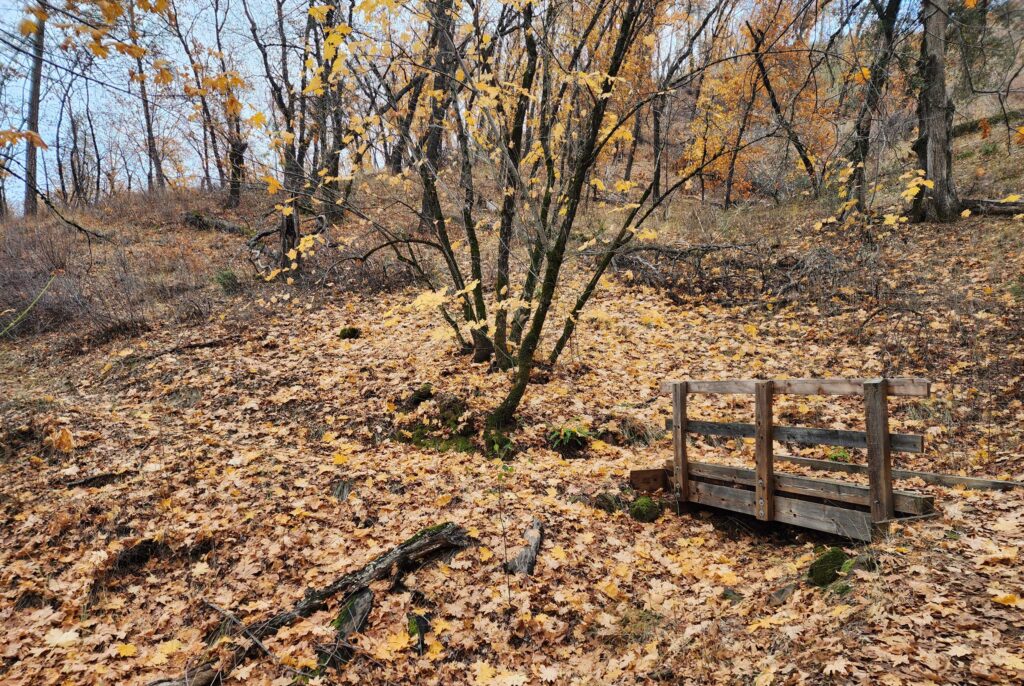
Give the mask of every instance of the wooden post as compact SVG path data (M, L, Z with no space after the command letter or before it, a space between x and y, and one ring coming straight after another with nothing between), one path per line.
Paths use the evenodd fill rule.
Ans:
M758 381L755 386L755 455L756 459L755 514L759 520L770 521L774 519L774 482L773 451L773 381Z
M685 381L672 384L673 410L673 442L674 452L673 467L675 490L677 501L677 509L688 502L689 491L688 486L688 466L686 450L687 411L686 407L687 395L687 385Z
M892 484L892 474L887 405L887 383L884 378L864 382L864 388L870 505L872 522L877 523L894 518L894 502Z

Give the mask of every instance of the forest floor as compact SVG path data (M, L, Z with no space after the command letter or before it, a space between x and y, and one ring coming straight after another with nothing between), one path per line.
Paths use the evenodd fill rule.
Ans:
M507 377L458 355L437 312L417 308L415 289L371 294L269 284L214 303L205 322L168 323L138 336L67 350L60 331L3 343L0 352L1 521L5 539L0 554L0 680L7 684L145 683L177 675L226 646L206 642L229 613L245 622L269 616L432 525L454 521L477 541L452 558L412 571L398 589L375 583L376 602L350 663L312 678L319 644L330 643L340 599L263 641L265 648L234 670L228 683L475 683L912 684L1021 683L1024 664L1024 491L977 491L898 483L934 495L941 517L900 527L870 546L704 510L642 522L586 504L596 494L625 492L629 469L659 466L671 455L670 440L657 430L671 411L657 384L667 378L924 376L934 381L932 398L893 402L893 430L926 435L925 454L896 457L896 466L1024 480L1024 242L1019 222L971 218L952 227L898 225L864 249L812 225L764 230L769 239L806 256L827 247L871 268L810 284L799 298L757 299L723 282L730 265L712 265L685 288L655 284L638 269L622 269L602 285L562 361L532 384L521 409L516 458L504 464L470 448L480 439L410 443L403 429L435 404L412 409L408 397L423 384L466 401L475 427L507 388ZM859 428L861 410L854 401L781 399L776 416L807 426ZM840 545L854 555L871 550L879 567L851 571L844 582L824 590L806 582L807 569L823 545ZM535 516L544 522L545 538L533 575L508 575L501 565L523 546L521 534ZM693 417L749 422L749 401L703 396L690 407ZM573 460L546 446L549 429L584 424L596 438ZM739 464L753 460L749 442L693 443L692 456ZM162 226L161 241L224 241L177 226ZM413 612L430 618L422 655L407 628ZM625 426L642 427L651 444L627 440ZM359 339L339 339L343 326L359 327ZM858 457L800 450L799 454L854 460Z

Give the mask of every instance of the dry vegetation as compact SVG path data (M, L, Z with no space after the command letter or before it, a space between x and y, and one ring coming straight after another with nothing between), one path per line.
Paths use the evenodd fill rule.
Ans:
M475 544L451 558L374 585L376 602L348 663L316 673L342 599L280 631L233 671L231 683L723 683L1011 683L1024 676L1022 644L1024 508L1021 492L977 492L901 483L934 494L942 517L904 526L870 548L710 511L664 515L651 525L598 509L602 492L628 504L628 469L661 464L671 450L657 429L670 409L655 389L662 378L920 375L935 380L935 397L896 405L892 430L927 434L926 454L898 457L896 466L1024 479L1024 322L1021 317L1024 242L1018 221L973 218L954 226L872 226L859 236L800 218L797 208L748 208L724 214L676 204L658 227L659 247L731 246L704 254L634 253L605 280L559 366L538 370L520 412L511 461L503 463L483 455L480 420L504 392L506 373L467 363L438 314L415 306L418 289L367 289L383 275L380 264L352 266L343 230L295 285L253 279L242 237L196 231L180 223L186 200L174 198L154 209L134 203L82 217L114 241L91 246L64 228L12 229L7 236L31 235L19 273L46 274L47 241L61 241L65 280L2 348L3 546L0 619L6 625L1 680L13 684L99 681L141 684L180 674L234 643L244 643L224 611L246 622L269 616L424 529L448 520L465 527ZM857 568L826 590L808 584L805 575L820 546L835 543L875 556L878 569ZM792 423L853 428L860 421L857 404L795 400L778 404L778 416ZM501 566L522 547L519 535L535 516L546 524L535 574L507 575ZM692 445L702 460L751 461L751 445L725 441ZM549 447L548 433L564 426L582 427L593 437L567 459ZM750 414L745 402L702 400L691 408L695 417L734 420ZM102 299L105 284L120 277L135 283L123 305ZM408 629L410 612L429 620L421 654ZM226 295L215 277L233 269L244 291ZM440 420L448 397L466 403L454 425ZM227 218L257 228L263 209L249 207ZM146 330L109 329L136 312ZM341 327L357 327L359 338L340 339ZM329 270L345 262L348 282Z

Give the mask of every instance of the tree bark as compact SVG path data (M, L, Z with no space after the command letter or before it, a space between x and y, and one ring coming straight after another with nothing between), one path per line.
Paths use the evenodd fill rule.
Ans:
M28 119L27 128L38 135L44 45L45 37L45 21L38 21L33 41L33 59L30 86ZM26 144L25 173L26 179L23 209L26 216L34 216L38 211L37 188L37 146L30 139Z
M866 186L866 168L870 147L870 139L873 120L877 112L883 91L888 81L889 68L894 52L894 40L896 23L902 0L891 0L883 7L880 0L874 0L873 4L879 20L879 45L870 69L865 98L856 120L849 159L853 169L849 184L849 194L857 203L856 208L863 213L867 209Z
M919 135L913 146L918 158L919 168L924 170L926 178L934 184L932 188L922 186L915 200L912 215L916 221L951 221L959 217L960 203L956 193L952 171L952 121L954 106L947 94L945 60L946 54L948 14L948 0L922 0L921 17L924 32L919 67L921 86L918 103Z

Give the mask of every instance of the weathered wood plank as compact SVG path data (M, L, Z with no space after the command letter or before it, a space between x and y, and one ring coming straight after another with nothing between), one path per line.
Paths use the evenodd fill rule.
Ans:
M894 512L892 485L891 444L888 426L888 413L887 404L888 386L885 378L864 382L864 401L866 426L869 487L871 498L870 507L873 522L882 522L893 518Z
M1016 488L1024 488L1024 482L1005 480L995 480L938 473L911 470L893 469L891 473L894 479L911 479L918 478L926 483L951 487L956 486L964 486L968 488L983 490L1010 490ZM866 465L844 463L803 457L783 455L777 455L776 460L801 465L815 470L848 473L867 474L867 469Z
M777 496L775 521L791 524L816 530L828 532L858 540L871 541L873 529L870 514L865 512L826 505L824 504Z
M758 381L755 391L755 450L756 480L755 485L756 507L756 516L763 521L771 521L774 517L774 508L773 504L775 490L774 479L772 430L773 432L773 381Z
M685 503L688 499L688 471L686 448L687 410L686 406L688 391L686 382L681 382L674 385L672 390L673 400L673 439L674 461L673 472L674 478L673 482L677 499Z
M870 502L870 493L866 486L830 479L780 473L774 473L776 494L800 495L847 503L867 507ZM755 486L755 471L746 468L690 461L691 484L696 479L709 479L733 483L751 488ZM913 515L927 514L934 511L934 497L909 491L894 490L894 501L897 512ZM780 460L786 459L786 456L773 456Z
M669 480L668 473L665 469L647 469L643 470L630 470L630 485L634 490L644 493L652 493L660 490L664 491L668 491Z
M774 389L776 394L812 395L863 395L863 385L868 379L843 379L792 379L774 380ZM686 382L690 393L753 394L758 380L691 380ZM899 396L926 397L930 395L930 381L922 378L901 377L889 379L889 395ZM671 393L672 384L676 381L665 381L660 386L661 392L665 394Z
M688 501L754 516L755 510L755 492L737 488L695 481L690 481Z
M774 441L798 443L809 445L829 445L854 448L867 448L867 432L846 430L803 427L774 426L772 432ZM691 434L721 436L737 438L751 438L756 436L756 428L755 424L732 422L714 422L699 420L688 420L686 432ZM890 434L890 449L897 452L914 453L924 453L924 441L922 436L907 434ZM672 423L670 419L666 423L666 429L672 430Z

